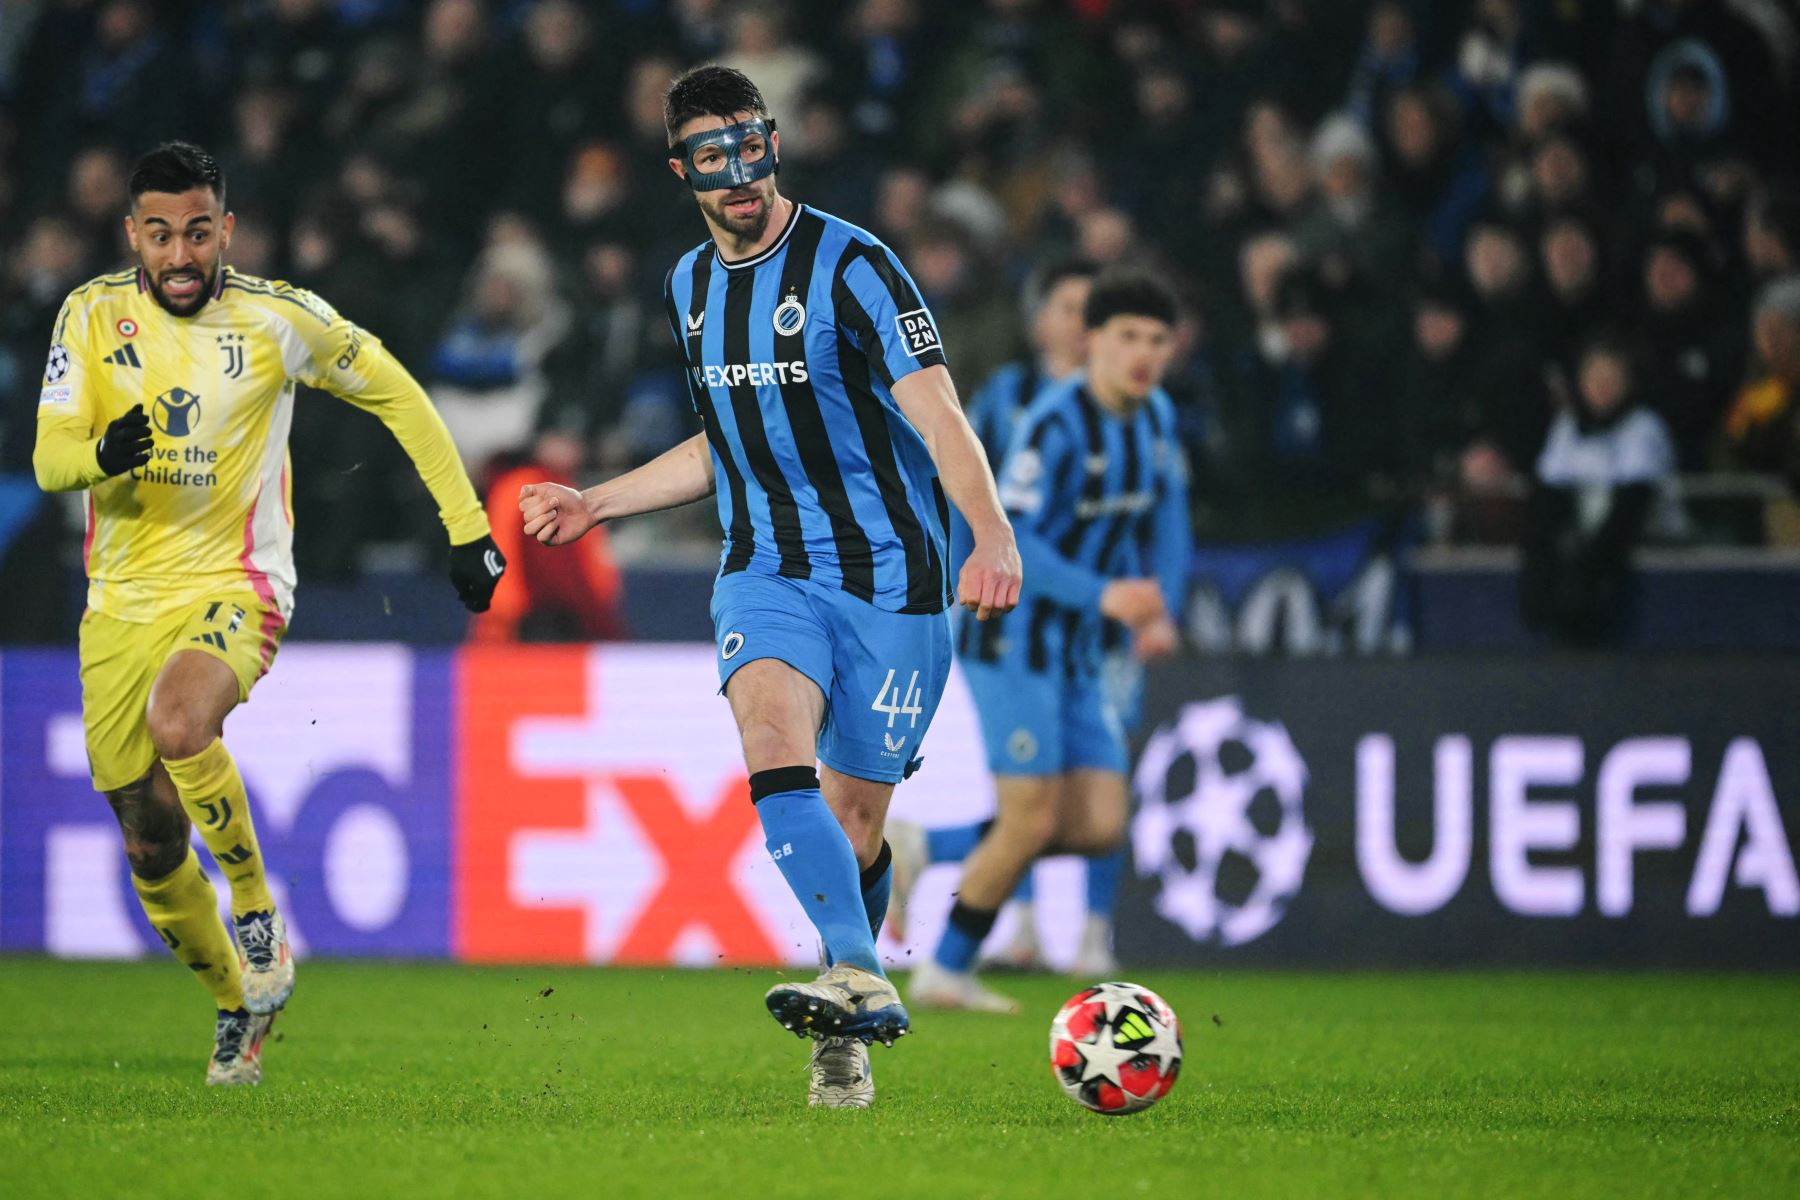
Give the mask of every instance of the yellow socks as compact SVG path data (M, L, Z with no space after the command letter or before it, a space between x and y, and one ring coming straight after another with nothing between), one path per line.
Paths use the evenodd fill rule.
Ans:
M206 749L189 759L162 760L186 811L231 887L233 916L256 911L273 911L274 904L268 889L263 863L252 822L246 790L236 765L220 739L215 739Z
M219 1009L234 1010L244 1008L237 951L219 915L215 891L191 846L183 863L169 875L151 882L132 875L132 884L151 923L173 954L193 971L196 977L214 998Z

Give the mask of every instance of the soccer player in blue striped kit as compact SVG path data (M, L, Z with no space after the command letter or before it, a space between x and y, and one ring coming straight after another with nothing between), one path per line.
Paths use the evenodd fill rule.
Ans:
M671 329L684 356L703 432L642 467L584 492L550 484L527 485L520 500L525 532L547 544L566 545L600 522L687 503L715 493L725 540L712 604L720 680L738 726L767 848L817 930L829 964L816 981L779 983L766 994L767 1009L784 1027L814 1039L809 1103L831 1107L867 1107L874 1096L866 1045L906 1034L910 1019L876 954L875 937L888 909L892 857L882 832L894 785L913 772L950 666L952 597L984 621L1015 606L1021 582L1020 556L980 445L962 413L933 318L894 255L868 232L781 196L774 185L781 139L756 85L735 69L706 65L677 78L664 99L672 168L692 189L712 237L676 262L664 287ZM949 578L947 497L974 531L972 548L957 580Z
M1082 374L1046 389L1021 418L1000 471L1000 493L1017 531L1028 575L1018 612L966 632L962 665L980 717L997 791L997 815L967 859L949 921L932 958L915 970L908 993L916 1006L1016 1012L1016 1003L985 988L972 973L975 956L1004 902L1037 857L1049 852L1104 856L1122 844L1127 814L1127 755L1121 707L1131 691L1107 685L1107 662L1126 641L1139 661L1168 655L1179 643L1173 619L1184 597L1191 547L1185 468L1172 403L1159 385L1173 350L1177 303L1168 286L1147 275L1121 273L1097 277L1086 300L1087 364ZM918 873L909 869L896 881L903 893Z

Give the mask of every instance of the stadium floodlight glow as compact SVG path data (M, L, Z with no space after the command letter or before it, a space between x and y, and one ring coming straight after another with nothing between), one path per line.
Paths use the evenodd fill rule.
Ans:
M679 142L687 182L694 191L730 189L758 181L776 172L778 163L773 137L775 122L771 119L753 118L746 121L690 134ZM709 155L705 166L698 163L700 152L709 147L718 147L719 155Z

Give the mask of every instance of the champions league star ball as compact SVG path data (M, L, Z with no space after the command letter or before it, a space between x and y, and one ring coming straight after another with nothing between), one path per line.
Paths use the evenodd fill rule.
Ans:
M1167 1094L1176 1082L1183 1054L1180 1024L1170 1007L1154 992L1133 983L1107 982L1082 990L1063 1005L1051 1025L1049 1044L1052 1071L1065 1093L1082 1106L1104 1115L1126 1115L1147 1109Z

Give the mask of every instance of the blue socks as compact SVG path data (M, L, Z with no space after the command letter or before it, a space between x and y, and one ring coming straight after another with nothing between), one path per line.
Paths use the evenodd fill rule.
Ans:
M751 793L765 837L765 845L818 932L830 962L848 963L879 974L883 973L875 947L861 876L851 844L821 795L817 772L810 765L759 771L750 776Z
M1114 914L1125 866L1126 851L1122 842L1119 847L1107 854L1086 858L1086 907L1090 916L1098 916L1110 921Z
M975 909L964 904L959 900L954 904L934 955L936 963L947 970L962 972L970 971L982 943L990 932L998 916L996 911Z

